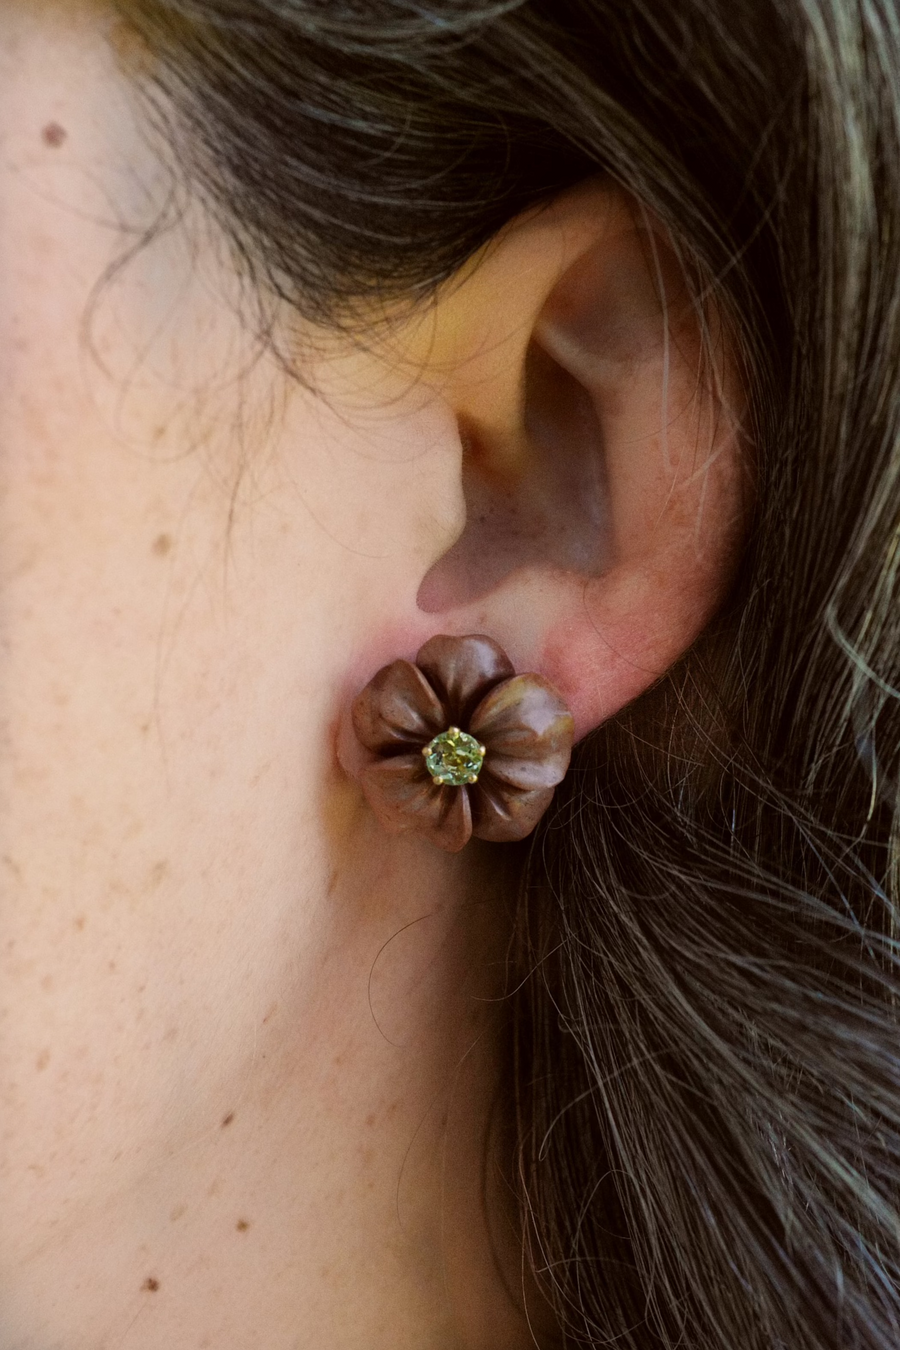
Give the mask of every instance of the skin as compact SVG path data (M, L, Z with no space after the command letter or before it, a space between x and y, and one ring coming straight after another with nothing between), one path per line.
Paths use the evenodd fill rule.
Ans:
M304 382L254 344L224 243L192 200L97 290L98 281L162 212L172 185L120 63L127 44L101 8L0 5L0 601L3 656L0 943L0 1344L7 1350L236 1350L332 1347L336 1350L514 1350L544 1336L547 1311L523 1275L496 1120L502 1120L509 857L474 844L453 858L414 838L383 835L357 790L346 707L376 668L439 632L490 632L523 670L540 670L566 693L581 735L642 690L687 646L721 601L739 544L748 493L739 458L740 397L727 366L700 380L695 321L676 303L667 340L634 204L596 185L514 225L430 305L351 347L285 316L280 331ZM583 387L597 422L580 446L552 378L537 389L543 451L523 410L527 353L535 341ZM566 513L546 466L564 452L578 493L602 489L603 500ZM506 542L496 553L472 520L472 501L486 502Z

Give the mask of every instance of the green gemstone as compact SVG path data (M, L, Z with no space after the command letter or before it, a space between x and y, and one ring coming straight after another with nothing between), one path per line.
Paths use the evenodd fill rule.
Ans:
M428 771L436 782L444 785L459 786L476 783L484 761L485 749L475 738L455 727L451 727L437 736L422 751Z

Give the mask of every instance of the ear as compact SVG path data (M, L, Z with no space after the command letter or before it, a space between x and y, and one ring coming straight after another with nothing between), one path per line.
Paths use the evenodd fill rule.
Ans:
M629 197L614 185L593 183L514 223L451 291L441 297L412 340L457 417L463 444L461 474L468 515L463 533L423 578L418 600L437 632L488 632L505 646L519 670L536 670L557 684L574 713L580 736L645 690L688 648L720 604L734 571L752 492L741 444L742 395L723 325L709 302L701 310L668 235Z
M402 335L403 348L453 413L462 445L459 473L466 506L466 526L421 579L417 598L423 633L488 633L504 646L518 670L539 672L557 685L573 712L579 737L645 690L689 647L724 598L739 552L752 491L741 448L742 395L724 327L710 302L698 304L682 263L665 231L617 186L594 181L515 221Z

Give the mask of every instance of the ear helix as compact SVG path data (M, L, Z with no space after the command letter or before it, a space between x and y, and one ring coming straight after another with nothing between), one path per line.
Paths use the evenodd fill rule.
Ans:
M497 642L484 635L456 637L441 635L426 641L413 662L398 660L380 669L352 705L353 730L368 756L358 777L363 791L380 824L393 833L416 831L447 852L457 852L474 836L499 843L526 838L546 810L569 765L574 731L573 718L556 689L539 674L518 674Z

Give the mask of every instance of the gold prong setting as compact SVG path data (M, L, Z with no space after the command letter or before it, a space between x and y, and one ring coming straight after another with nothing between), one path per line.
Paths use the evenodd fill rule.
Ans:
M450 726L421 749L428 771L435 783L441 786L463 786L477 783L486 755L486 747L473 737L456 726Z

